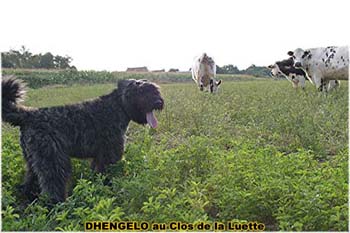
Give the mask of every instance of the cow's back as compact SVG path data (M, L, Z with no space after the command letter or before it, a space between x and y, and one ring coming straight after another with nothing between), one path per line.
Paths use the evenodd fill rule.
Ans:
M201 83L206 87L210 84L210 80L214 78L215 78L216 72L216 67L215 63L212 58L204 54L200 56L195 58L193 63L192 70L192 77L197 84Z

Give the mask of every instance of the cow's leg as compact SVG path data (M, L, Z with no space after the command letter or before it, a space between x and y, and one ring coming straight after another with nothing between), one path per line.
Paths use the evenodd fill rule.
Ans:
M202 81L202 78L200 78L199 83L199 87L200 91L203 91L204 89L204 85Z
M305 90L305 78L303 77L299 77L300 83L300 87L301 85L302 90Z
M322 91L324 92L328 92L329 88L329 81L323 80L322 81Z
M323 80L315 75L313 80L314 80L315 85L317 90L322 91L323 85Z
M317 83L316 86L319 92L323 92L324 88L324 80L320 80L320 83L317 87Z
M338 80L334 80L335 84L335 87L336 89L340 87L340 81Z
M329 82L328 80L327 90L328 92L332 90L333 89L337 89L339 86L339 81L337 80L330 80Z

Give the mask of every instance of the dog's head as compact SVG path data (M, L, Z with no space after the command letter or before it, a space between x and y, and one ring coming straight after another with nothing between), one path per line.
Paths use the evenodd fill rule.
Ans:
M138 80L130 79L128 80L122 80L118 82L118 89L122 95L122 102L123 108L131 119L137 123L142 124L149 124L152 128L156 128L158 124L157 118L155 117L154 110L162 110L164 106L164 100L161 95L159 90L159 86L146 80Z

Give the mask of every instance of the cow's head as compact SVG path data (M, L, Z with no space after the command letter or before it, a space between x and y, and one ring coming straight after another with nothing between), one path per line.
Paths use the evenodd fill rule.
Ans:
M214 79L210 79L210 93L217 93L218 91L218 89L222 82L221 80L217 81Z
M289 51L287 54L292 58L294 62L294 66L297 67L306 67L307 60L311 58L311 52L308 50L304 51L303 49L299 48L293 51Z
M305 84L305 77L302 77L304 76L300 74L300 68L295 68L294 65L294 60L291 56L289 59L281 60L283 61L278 61L273 65L268 66L268 67L271 71L271 76L276 77L280 75L282 75L288 80L291 82L294 88L296 88L300 85L304 90Z
M272 77L276 77L280 75L283 75L283 68L288 68L293 66L294 65L294 61L293 58L291 58L281 61L279 61L272 65L269 65L268 68L270 69Z
M279 75L283 75L282 74L277 64L272 64L274 65L269 65L268 67L270 70L270 75L273 77L278 77Z
M299 84L304 91L305 89L305 78L302 76L292 74L289 78L291 80L293 87L294 88L298 88Z

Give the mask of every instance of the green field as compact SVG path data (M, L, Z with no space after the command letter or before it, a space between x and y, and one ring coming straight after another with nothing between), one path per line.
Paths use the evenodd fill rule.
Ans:
M142 73L124 72L92 71L61 70L53 70L39 69L35 70L27 69L3 69L3 75L13 75L27 82L29 87L34 88L39 88L47 86L58 86L62 85L67 86L80 84L81 85L90 85L112 83L122 79L146 79L150 81L154 81L160 83L179 83L192 82L191 72L162 72L158 73L146 72ZM266 77L257 77L249 75L239 74L218 74L216 78L226 81L249 81L266 79Z
M131 122L127 135L128 139L123 160L110 167L105 175L99 175L90 171L88 161L74 160L74 173L69 189L69 197L66 202L48 209L41 198L28 206L21 204L22 199L15 187L23 181L25 166L19 143L19 129L2 124L2 229L6 231L16 230L27 231L84 231L84 221L146 221L152 223L169 223L176 220L184 223L241 221L265 223L267 230L302 231L348 231L348 83L343 81L339 90L326 94L319 93L309 83L305 92L294 90L289 82L268 80L258 81L230 82L226 80L222 85L220 94L214 95L199 92L194 83L182 83L160 84L165 103L165 109L157 114L160 126L155 130ZM111 84L99 84L89 85L83 84L30 89L25 105L41 107L74 103L107 93L115 87ZM104 185L105 179L110 179L112 184Z

